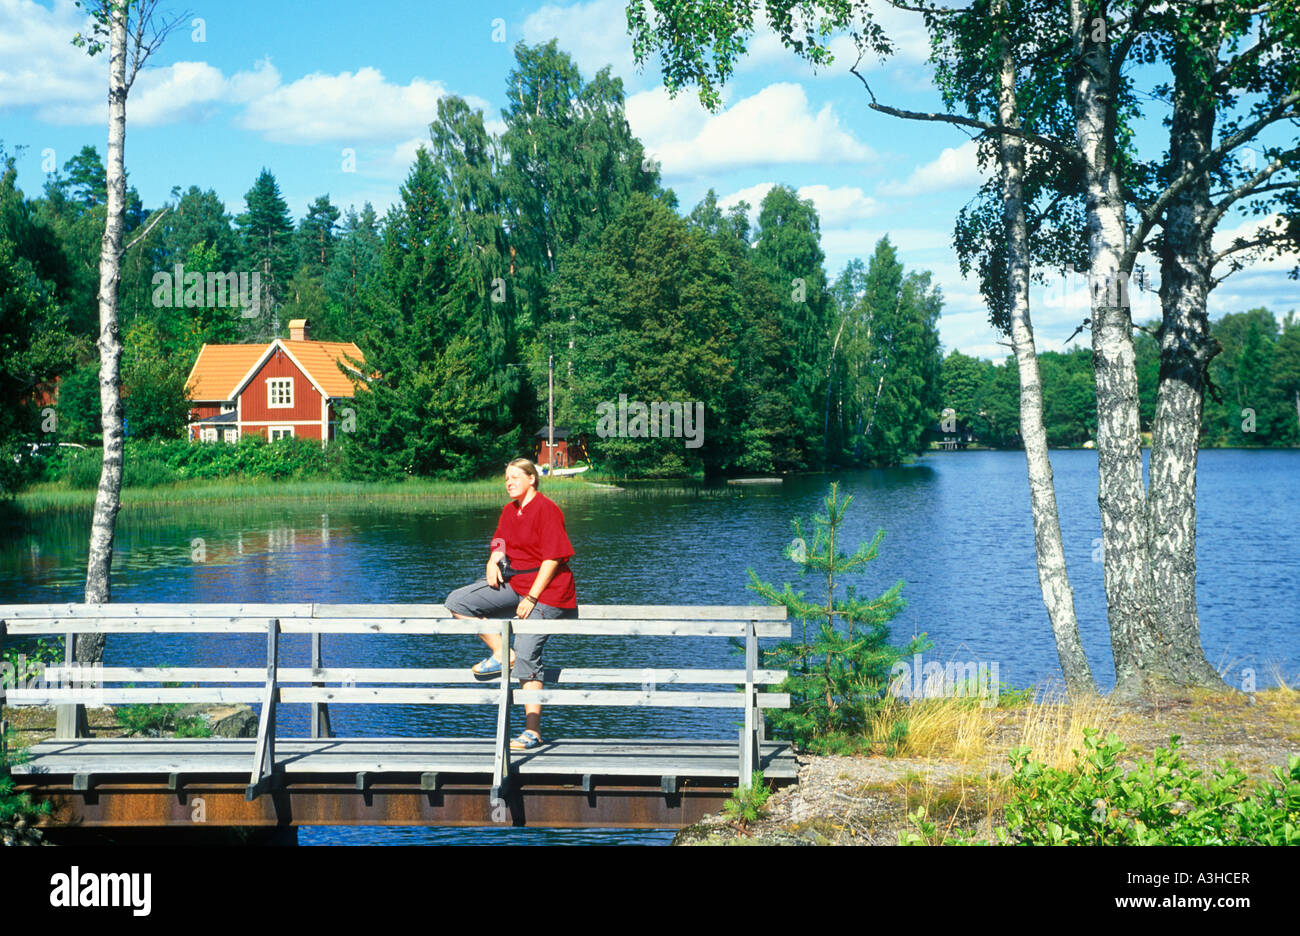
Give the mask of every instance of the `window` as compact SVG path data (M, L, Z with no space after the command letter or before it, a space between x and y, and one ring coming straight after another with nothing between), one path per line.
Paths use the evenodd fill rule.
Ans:
M294 438L294 427L290 426L274 426L268 428L268 437L269 441L273 442L283 438Z
M200 434L200 441L205 442L217 442L217 432L216 428L210 427L202 427Z
M268 388L268 407L273 408L288 408L293 406L293 378L269 378L267 382Z
M226 428L224 431L224 438L227 443L237 443L239 435L238 429L232 428Z
M234 412L236 408L234 404L230 404L222 403L220 409L220 414L226 414L232 412Z

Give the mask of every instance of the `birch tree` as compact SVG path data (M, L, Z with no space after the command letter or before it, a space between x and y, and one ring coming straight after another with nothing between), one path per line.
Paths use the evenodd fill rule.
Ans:
M118 318L118 305L122 254L131 244L124 245L126 182L124 157L127 100L132 84L149 57L160 47L167 34L180 25L185 16L166 21L155 17L156 0L105 0L80 4L91 16L89 35L78 34L72 41L93 56L107 48L109 52L107 183L107 213L101 248L98 291L100 372L99 379L103 448L103 463L94 506L84 602L107 603L111 595L110 575L116 519L119 510L124 458L124 428L122 418L121 381L122 344ZM104 641L103 634L81 634L76 641L76 660L90 662L102 660Z
M1153 434L1147 507L1152 584L1157 596L1155 634L1165 636L1161 647L1166 675L1185 683L1216 684L1219 677L1192 648L1201 646L1196 596L1196 472L1200 429L1210 361L1220 351L1210 332L1207 299L1216 284L1262 253L1294 250L1300 241L1299 152L1293 135L1240 150L1271 126L1300 118L1300 9L1290 4L1229 3L1174 4L1163 11L1164 54L1172 70L1170 138L1164 176L1185 185L1168 203L1156 247L1161 263L1161 369ZM1216 251L1213 243L1216 229L1231 210L1245 202L1251 215L1276 215L1276 221ZM1257 102L1243 114L1233 113L1236 98L1249 94ZM1218 148L1215 144L1216 124L1223 125Z
M1008 132L994 136L1003 204L1000 231L1005 237L1006 252L1000 256L995 318L1011 337L1020 377L1020 419L1026 454L1038 574L1068 692L1073 696L1095 692L1095 685L1079 636L1072 591L1068 579L1043 419L1042 387L1029 312L1029 254L1024 192L1025 142L1016 99L1017 65L1008 36L1011 20L1003 3L996 0L990 17L956 20L951 9L910 8L926 14L927 23L956 56L948 70L950 99L964 97L976 113L987 109ZM717 85L727 80L736 51L743 50L743 37L754 27L751 4L712 5L702 18L693 22L675 17L683 11L656 9L661 17L656 37L641 5L629 6L628 18L639 60L660 42L666 81L673 90L689 82L696 85L705 104L717 106ZM858 49L887 53L890 43L865 7L856 11L862 18L853 20L854 5L842 3L809 4L766 3L767 18L786 42L816 65L829 57L822 40L829 28L851 26ZM978 50L991 43L996 51L998 70L991 97L958 94L963 61L973 61L972 41ZM945 120L948 116L914 114L878 105L867 82L863 81L875 107L903 118ZM706 59L698 23L713 31L713 62ZM825 14L818 20L809 8L820 6ZM799 37L795 20L802 22L803 34Z

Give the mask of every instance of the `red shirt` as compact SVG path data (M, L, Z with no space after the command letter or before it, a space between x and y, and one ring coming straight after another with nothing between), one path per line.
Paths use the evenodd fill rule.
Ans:
M494 552L503 548L511 566L516 569L538 569L544 560L565 560L573 556L574 552L566 532L563 512L553 501L539 492L520 510L513 500L504 506L491 546ZM566 563L562 563L545 589L538 598L539 603L562 608L577 608L574 579ZM514 575L508 583L520 597L526 595L537 578L537 571Z

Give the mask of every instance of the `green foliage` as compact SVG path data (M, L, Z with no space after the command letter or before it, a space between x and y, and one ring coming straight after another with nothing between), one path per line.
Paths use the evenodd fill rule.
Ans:
M812 542L808 543L800 520L793 521L795 540L785 549L785 556L800 565L800 574L816 573L825 583L825 596L814 602L786 583L780 591L749 570L752 589L773 604L782 604L802 628L802 637L763 651L766 666L788 670L789 674L777 691L791 693L790 709L767 711L774 730L790 738L807 750L820 751L825 744L843 746L846 738L865 736L871 714L883 700L894 663L930 647L923 634L913 638L903 647L890 646L888 622L903 609L902 580L874 599L859 598L852 584L839 595L840 579L857 571L876 558L885 532L880 529L870 543L861 543L851 556L837 548L844 516L853 498L839 499L838 485L833 482L823 502L825 513L813 517Z
M184 391L190 362L166 352L157 326L141 317L126 330L122 366L122 397L128 437L135 439L179 439L184 435L190 407Z
M11 766L21 763L25 758L25 752L16 748L16 736L10 728L5 735L0 738L0 823L8 823L17 818L31 819L51 812L51 805L47 802L34 803L28 793L17 794L10 770Z
M356 339L362 328L363 298L373 285L379 273L382 241L379 231L379 221L371 204L366 202L360 214L350 209L346 214L326 272L322 280L322 287L329 301L326 314L313 325L313 336L321 340L351 341Z
M844 350L847 360L841 409L846 415L844 461L892 466L923 450L926 430L940 414L942 362L937 324L943 300L937 288L931 288L929 273L906 273L887 237L880 240L866 270L855 275L847 270L837 291L856 298L843 311Z
M749 787L736 787L731 797L724 803L723 811L741 831L747 830L749 823L757 820L762 814L771 794L761 770L753 771Z
M197 715L183 716L178 714L185 706L181 704L160 703L115 706L113 711L118 723L129 736L142 735L153 737L171 734L178 738L199 738L211 736L211 729L206 720ZM166 687L179 687L181 683L165 683Z
M337 446L322 448L319 441L305 438L292 438L269 442L258 436L244 436L236 443L194 443L184 440L165 442L127 442L124 469L124 487L151 487L191 480L248 479L294 480L338 478L343 475L342 454ZM95 488L99 481L102 454L98 449L76 450L63 449L50 458L47 479L73 489Z
M48 637L17 639L11 637L3 652L2 661L13 667L13 679L22 682L37 676L48 665L61 663L64 659L63 641L58 638Z
M518 445L519 429L510 425L510 383L499 378L505 362L484 355L482 320L464 316L467 294L484 295L472 264L458 254L438 168L428 150L422 146L385 228L378 283L365 297L364 327L357 340L365 356L365 367L376 374L355 397L356 427L344 448L349 473L357 478L394 478L409 475L467 478L480 474L486 466L503 464Z
M603 470L616 475L678 475L718 469L734 450L735 419L743 402L733 381L735 338L732 322L743 315L729 286L725 257L714 241L689 227L667 207L645 196L635 195L593 246L572 251L561 265L553 295L553 307L561 321L571 322L574 369L560 414L568 424L586 433L592 454ZM633 403L686 402L678 430L684 433L684 420L688 415L702 445L692 446L690 437L663 437L663 422L643 417L638 429L634 414L627 417L628 435L620 437L617 423L620 395ZM704 425L695 419L698 402L704 405Z
M1006 829L999 831L1003 840L1024 844L1143 845L1300 845L1300 757L1292 755L1287 768L1273 768L1273 780L1248 790L1248 776L1224 760L1206 780L1203 771L1190 768L1179 754L1178 735L1171 736L1169 747L1157 749L1151 761L1142 760L1126 773L1115 760L1125 747L1113 733L1098 742L1096 729L1085 729L1084 752L1077 752L1075 765L1066 771L1029 760L1030 750L1021 746L1010 753L1013 769L1011 801L1005 805Z
M1210 387L1203 411L1203 427L1207 444L1234 446L1287 446L1300 444L1300 321L1293 312L1280 324L1268 309L1258 308L1246 312L1226 315L1212 324L1212 334L1223 349L1209 364Z
M235 221L240 240L241 261L245 270L261 272L262 286L266 293L262 306L264 310L270 308L271 303L283 301L286 295L288 282L297 266L298 253L294 239L295 231L289 210L273 174L264 167L253 185L245 195L246 209ZM270 316L264 314L253 321L265 328L269 327ZM261 337L272 337L265 333Z

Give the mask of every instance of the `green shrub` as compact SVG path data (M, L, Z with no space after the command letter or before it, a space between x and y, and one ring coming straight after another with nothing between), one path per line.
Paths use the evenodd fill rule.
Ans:
M185 440L153 441L127 441L125 449L124 488L140 488L162 486L190 480L252 479L295 480L340 477L340 457L334 445L324 450L318 440L294 438L269 443L259 437L246 436L237 443L192 443ZM65 449L50 457L44 469L44 477L74 489L92 489L98 486L103 453L98 449L80 450Z
M1011 801L1004 807L1007 824L999 833L1001 840L1027 844L1232 845L1253 844L1300 845L1300 757L1290 756L1288 768L1274 767L1273 780L1248 791L1246 774L1223 760L1206 781L1202 771L1189 768L1178 752L1178 735L1171 736L1169 747L1157 749L1151 761L1142 760L1126 773L1115 763L1124 746L1113 733L1099 743L1096 729L1085 729L1085 747L1070 770L1059 770L1029 760L1029 748L1017 748L1009 755L1014 768Z
M155 737L170 733L179 738L190 738L209 737L212 729L205 719L198 716L183 716L177 715L184 705L160 703L116 706L114 715L120 725L128 735L143 735ZM180 687L180 683L165 683L165 687L171 688Z
M30 638L18 638L3 651L3 661L13 666L14 681L22 682L38 675L44 666L61 663L64 659L63 641L59 638L50 637Z

